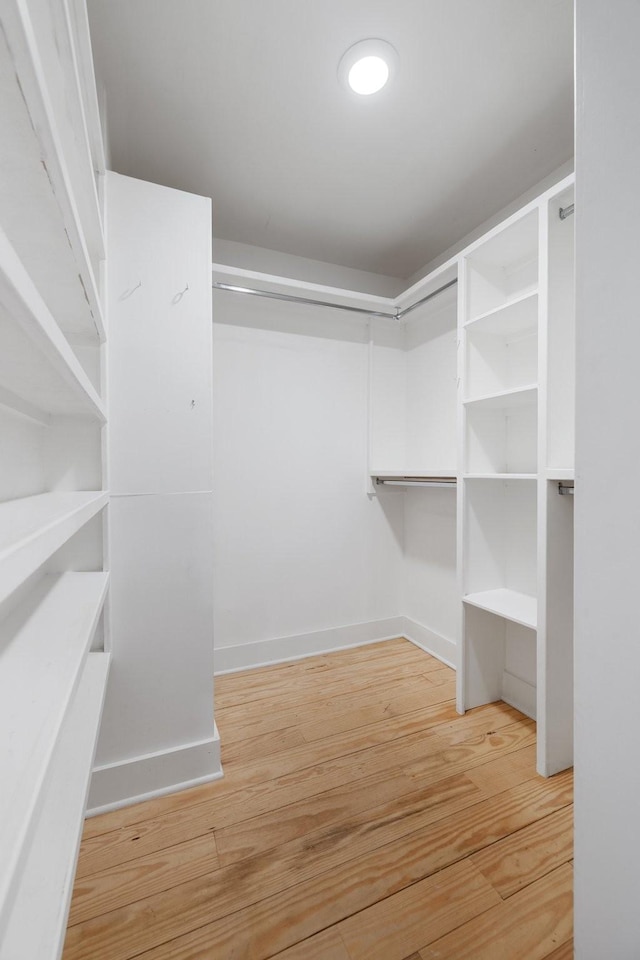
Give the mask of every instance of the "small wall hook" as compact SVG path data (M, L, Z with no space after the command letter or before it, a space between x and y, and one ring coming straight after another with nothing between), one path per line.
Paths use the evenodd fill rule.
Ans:
M118 297L119 301L123 301L129 298L136 290L142 286L142 281L140 280L136 285L123 293Z
M180 302L185 293L189 290L189 286L187 282L187 284L183 290L176 294L172 300L172 304L176 305L176 304Z

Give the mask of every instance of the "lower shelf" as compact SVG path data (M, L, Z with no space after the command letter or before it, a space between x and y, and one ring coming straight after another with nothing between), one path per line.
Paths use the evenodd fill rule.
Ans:
M15 960L19 958L37 958L41 960L57 960L62 950L91 770L107 680L110 654L92 652L88 657L79 686L61 732L43 794L41 807L15 894L14 903L0 948L0 960Z
M469 594L464 597L464 602L488 611L512 621L533 629L537 629L537 601L535 597L505 588L490 590Z

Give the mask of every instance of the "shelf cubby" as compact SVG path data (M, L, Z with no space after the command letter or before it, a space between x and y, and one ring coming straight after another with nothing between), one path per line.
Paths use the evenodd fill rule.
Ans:
M47 493L0 503L0 603L4 600L43 564L54 553L104 507L108 499L108 494L100 491L72 491Z
M533 210L523 217L510 224L470 251L467 257L467 284L468 320L472 320L536 291L538 279L538 210Z
M537 472L537 389L533 385L529 387L480 398L465 403L465 456L466 474L532 474Z
M2 944L2 957L59 957L62 952L88 788L109 669L110 653L88 653L55 746L46 779L42 786L38 811L34 818L31 839L25 851L8 914ZM33 916L34 903L38 905L37 923Z
M519 388L538 381L538 294L528 294L466 325L466 363L465 394L467 398Z
M479 479L465 481L465 540L466 554L464 574L464 599L529 626L535 627L535 598L537 590L537 492L535 484L516 480L502 481ZM489 594L483 601L479 600L479 594Z
M537 691L536 678L537 658L535 630L517 620L509 619L491 609L470 604L465 604L464 619L464 631L465 635L463 668L466 680L465 709L502 699L535 720L537 712Z
M4 732L0 756L0 777L3 787L0 797L0 843L3 853L0 869L0 937L15 895L26 852L33 843L30 832L41 803L43 789L59 735L77 686L103 606L109 579L107 573L66 573L59 576L44 576L28 595L0 625L0 728ZM66 773L73 774L73 766Z

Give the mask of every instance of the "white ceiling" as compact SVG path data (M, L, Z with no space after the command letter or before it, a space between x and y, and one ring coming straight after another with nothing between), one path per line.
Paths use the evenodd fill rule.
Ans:
M389 275L406 278L573 156L573 0L88 0L97 71L105 86L112 167L118 172L213 197L214 236ZM392 43L399 55L399 69L392 85L376 96L364 98L346 92L337 81L337 63L348 46L366 37L380 37Z

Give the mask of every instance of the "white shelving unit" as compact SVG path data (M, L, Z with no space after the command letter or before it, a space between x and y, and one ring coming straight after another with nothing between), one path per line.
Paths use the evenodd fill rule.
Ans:
M107 417L103 385L105 325L99 283L104 244L99 196L104 173L94 97L81 88L94 84L86 25L74 0L55 0L36 9L24 0L6 0L0 11L0 108L4 122L0 151L0 445L3 467L0 477L0 809L0 960L59 957L108 672L108 633L104 613L109 583L106 529L104 434Z
M459 307L459 446L462 474L458 497L459 582L462 596L458 710L502 698L538 720L538 771L546 776L572 764L570 729L572 712L571 646L572 642L571 602L572 538L570 497L558 497L558 482L573 479L573 241L572 222L558 218L558 209L573 202L571 177L473 244L463 255Z

